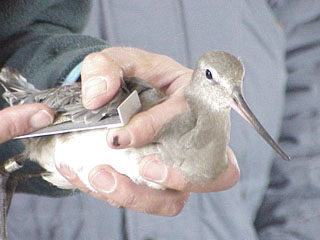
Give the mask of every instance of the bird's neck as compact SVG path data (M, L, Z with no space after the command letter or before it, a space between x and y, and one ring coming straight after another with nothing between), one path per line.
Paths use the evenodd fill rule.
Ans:
M208 97L204 96L200 93L196 91L196 87L191 84L187 86L186 86L184 90L184 95L190 111L195 115L204 114L208 115L208 119L216 116L220 113L227 113L227 115L230 111L230 106L227 104L221 104L219 99L208 99Z

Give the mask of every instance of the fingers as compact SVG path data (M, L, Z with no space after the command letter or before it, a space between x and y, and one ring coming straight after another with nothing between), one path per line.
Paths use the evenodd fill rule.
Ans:
M134 116L124 128L109 130L107 138L108 144L114 148L137 147L148 143L152 141L161 127L174 117L186 111L187 107L182 88L188 83L191 77L192 71L182 66L166 56L159 55L132 48L109 48L100 52L89 55L85 60L82 68L83 100L85 107L92 109L99 107L108 102L117 92L120 85L122 76L134 76L142 78L162 90L169 96L166 101ZM207 183L192 184L185 179L179 169L165 165L155 155L145 158L140 165L140 174L146 179L161 184L169 189L164 191L155 190L144 185L136 185L127 177L118 173L108 166L98 166L89 174L89 179L96 192L91 192L81 181L77 176L68 180L81 190L88 193L113 205L127 207L137 211L169 216L179 213L188 199L189 192L208 192L224 190L234 186L239 179L240 171L233 153L228 149L229 164L227 170L215 179Z
M90 191L82 182L78 176L73 173L67 173L68 170L64 169L58 169L63 176L69 175L67 178L72 184L82 191L88 193L94 197L107 202L116 207L125 207L140 212L165 216L175 216L180 212L187 201L189 193L172 190L158 190L150 188L145 185L138 185L134 183L127 177L118 173L109 166L105 165L101 165L92 170L89 175L89 181L96 191L97 192Z
M235 156L230 148L228 146L227 151L229 162L227 170L215 179L210 182L202 183L193 183L188 182L178 168L173 167L165 165L162 161L158 159L157 155L151 155L143 159L140 165L140 172L141 176L147 180L155 182L169 188L181 191L200 192L212 192L225 190L230 188L234 186L238 181L240 177L240 171Z
M225 190L235 185L239 181L240 173L236 159L231 149L228 147L227 152L229 160L229 164L228 169L217 178L208 183L193 184L187 181L177 168L166 166L158 159L154 156L144 159L140 165L140 172L141 176L148 180L155 182L167 187L166 191L153 189L145 185L134 184L129 178L117 172L108 165L101 165L94 168L88 176L90 184L95 191L90 190L80 179L77 175L64 166L57 167L58 171L71 183L80 190L108 203L116 207L125 207L140 212L165 216L174 216L180 213L187 201L190 192L212 192Z
M35 103L33 104L29 104L19 105L11 107L6 108L0 111L0 122L1 120L0 129L0 143L2 143L20 135L42 128L52 123L54 119L54 114L52 110L47 106L42 104Z
M186 111L186 103L182 91L182 87L188 84L191 77L192 71L184 67L168 57L161 55L150 53L139 49L131 48L117 48L108 48L98 53L89 54L84 60L81 72L83 103L88 109L93 109L101 106L110 100L117 92L121 82L122 75L127 76L137 76L160 88L170 95L168 100L144 112L137 114L125 128L110 131L108 135L108 142L111 147L118 148L140 146L151 141L161 126L173 117Z
M94 109L102 106L112 99L117 92L120 86L122 76L122 72L119 66L112 61L108 56L100 53L92 53L85 58L82 66L81 73L83 104L86 108L90 109Z
M108 102L117 92L121 83L121 78L124 76L135 76L143 79L161 89L168 91L167 93L170 94L180 86L176 80L185 74L191 75L192 71L179 64L170 58L165 56L151 53L139 49L131 48L116 47L114 48L108 48L100 52L89 54L84 60L82 65L81 74L83 102L84 106L90 109L94 109L100 107ZM174 83L172 87L170 83Z
M186 110L187 106L182 93L172 96L164 102L134 116L127 125L121 128L116 129L112 129L108 132L107 141L109 145L114 148L137 147L145 144L151 142L155 135L158 131L164 124L175 116L181 114Z
M100 53L107 55L123 70L124 76L135 76L140 78L161 89L165 88L177 79L187 73L192 75L192 70L188 69L167 56L152 53L139 49L135 48L121 47L115 47L111 48L107 48Z

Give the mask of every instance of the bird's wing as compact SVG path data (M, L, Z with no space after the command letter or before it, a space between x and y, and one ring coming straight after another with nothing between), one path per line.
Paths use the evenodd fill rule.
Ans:
M142 109L143 111L148 109L155 105L159 104L165 100L167 99L167 98L163 92L159 89L139 78L135 77L128 77L124 79L126 85L129 91L132 92L135 90L137 91L142 105Z
M95 110L89 110L83 107L81 100L81 88L80 84L72 86L75 88L70 89L70 91L63 90L63 94L58 94L64 97L59 97L59 101L63 103L57 111L61 113L65 117L70 117L72 122L82 122L91 123L96 122L104 118L113 116L118 115L117 108L133 91L137 91L142 105L142 110L145 110L159 103L165 99L165 95L158 89L154 87L148 83L138 78L134 77L125 77L118 92L112 100L105 105ZM60 88L67 87L68 86L64 86ZM66 104L67 99L69 101Z
M65 122L90 123L98 122L100 120L104 118L117 115L117 108L130 94L128 90L124 87L120 88L118 92L114 98L107 104L99 108L94 110L90 110L84 107L82 103L81 94L81 85L79 82L70 85L66 85L55 88L44 90L37 93L33 95L35 102L39 102L47 105L54 110L56 114L56 118L54 124L60 124Z
M34 87L35 86L30 83L28 83L26 79L20 74L17 71L13 70L12 71L8 68L2 68L0 72L0 83L1 85L5 90L3 97L7 102L10 106L12 106L18 104L28 103L32 102L33 95L39 92L39 90Z
M130 93L125 87L121 87L115 97L107 104L97 109L93 110L89 110L84 107L81 100L81 94L80 85L79 83L77 94L73 94L65 97L70 101L65 104L61 104L61 105L57 112L62 114L65 117L69 117L72 122L81 122L90 123L97 122L104 118L113 116L118 115L117 109L120 104L128 97Z
M77 82L73 84L61 86L54 88L42 90L37 89L16 71L12 71L7 68L3 68L0 73L0 83L5 90L3 96L6 101L11 105L39 102L47 105L55 111L56 117L54 124L60 124L65 122L92 123L97 122L102 119L111 116L117 115L117 108L133 91L137 90L142 106L142 110L145 110L159 103L165 99L165 95L158 89L146 82L136 77L125 77L120 89L114 98L107 104L95 110L88 110L83 106L81 98L81 84Z

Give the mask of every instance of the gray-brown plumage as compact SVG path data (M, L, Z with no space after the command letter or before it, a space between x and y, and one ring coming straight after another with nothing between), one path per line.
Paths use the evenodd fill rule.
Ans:
M67 134L30 140L26 141L26 156L35 161L39 162L51 175L44 178L61 188L73 188L57 171L55 165L67 165L77 173L84 183L91 187L88 181L88 172L95 166L101 164L108 164L118 171L130 177L134 182L147 184L151 187L162 188L157 184L144 180L139 174L139 168L138 164L144 156L155 153L159 154L162 160L168 164L178 167L189 181L199 183L205 183L216 178L227 169L228 161L226 150L229 141L230 123L230 111L231 107L238 111L279 154L285 159L290 159L272 139L257 120L247 106L242 96L242 86L244 74L244 67L239 59L228 53L219 51L205 53L198 61L189 85L185 87L184 93L188 108L186 112L171 119L158 131L153 142L143 147L116 150L107 147L105 140L106 130ZM0 83L6 90L4 97L10 105L32 102L42 102L53 108L58 116L63 116L66 121L75 121L94 122L115 113L115 109L119 104L132 90L137 88L144 110L162 101L164 96L160 91L139 79L133 78L126 79L115 98L108 104L94 111L87 110L81 104L80 83L42 91L36 89L17 74L13 74L5 68L0 74Z
M192 181L203 182L217 177L227 168L227 162L226 147L229 141L230 121L230 108L232 107L240 113L276 151L285 159L290 159L280 148L263 128L247 106L242 96L242 86L244 74L244 67L239 59L228 53L219 51L205 53L198 61L189 85L185 87L184 93L188 108L184 114L177 116L164 125L157 133L154 142L146 146L126 150L123 157L131 155L139 162L143 156L153 153L159 153L165 162L179 167L186 177ZM80 83L40 91L36 89L17 73L13 73L4 68L1 73L1 83L5 89L4 97L10 105L34 102L41 102L48 105L55 111L59 124L63 124L64 121L83 122L95 122L116 113L115 109L133 90L137 89L143 105L143 110L159 102L165 97L161 92L147 83L137 78L126 78L118 93L112 101L99 109L92 111L85 109L81 102L81 88ZM52 148L57 138L70 139L69 135L63 135L51 137L25 140L27 157L39 162L46 169L47 160L39 160L43 157L39 151L43 148L48 147ZM41 146L40 150L35 150L36 146ZM77 133L71 137L78 137ZM111 149L110 151L120 151ZM135 180L136 176L131 178Z
M157 103L165 98L164 94L147 83L133 77L125 78L117 94L107 105L95 110L88 110L82 105L81 98L81 86L78 82L71 85L67 85L45 90L38 90L17 72L4 67L0 73L0 83L5 90L3 97L8 103L11 106L18 104L22 104L38 102L45 104L54 110L55 116L54 125L63 124L69 122L83 122L88 123L97 122L105 118L117 115L117 107L128 97L130 93L136 90L143 101L142 109L146 109ZM58 136L43 137L28 139L24 139L25 151L13 159L9 159L4 165L0 167L0 239L6 239L6 218L10 205L11 200L17 184L20 180L24 180L33 176L50 175L50 169L46 168L47 164L45 159L37 157L42 155L38 152L42 150L50 152L50 148L54 148L54 143ZM43 166L48 171L26 174L20 174L13 172L21 167L27 158L30 158ZM70 149L71 152L76 149ZM62 138L68 134L61 136Z
M227 167L228 161L226 153L226 148L229 141L230 123L230 107L232 107L240 113L258 132L283 158L288 160L289 158L280 148L269 135L254 116L247 106L242 96L242 86L244 74L244 68L240 60L232 55L225 52L209 52L202 56L199 60L194 71L190 84L186 87L184 92L186 100L188 104L188 111L167 123L160 131L157 136L159 148L163 159L170 164L178 166L189 180L196 182L203 182L214 179L222 173Z
M58 124L71 121L74 122L81 122L90 123L99 121L103 118L117 114L116 110L120 103L126 99L132 91L137 90L139 95L140 93L144 95L147 90L149 95L156 94L157 99L163 97L162 93L155 90L152 86L144 82L142 85L139 80L135 78L126 78L116 96L107 104L95 110L88 110L82 105L81 96L81 85L79 82L72 84L44 90L38 90L16 71L12 71L7 68L2 68L0 75L0 84L4 87L5 91L3 97L8 103L11 106L18 104L34 103L36 102L45 104L54 110L56 117L54 124ZM146 108L148 103L146 103L142 108Z

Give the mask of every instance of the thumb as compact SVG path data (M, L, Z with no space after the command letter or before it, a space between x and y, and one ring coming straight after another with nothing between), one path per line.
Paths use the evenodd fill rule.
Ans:
M92 53L85 57L83 61L81 72L82 94L82 98L83 104L86 108L91 109L95 109L101 107L112 99L118 91L121 84L122 71L118 65L110 58L101 52L95 52L97 53Z
M6 108L0 111L0 143L2 143L20 135L42 128L52 123L54 119L54 113L50 108L45 105L37 103L29 104L19 105L11 107Z

